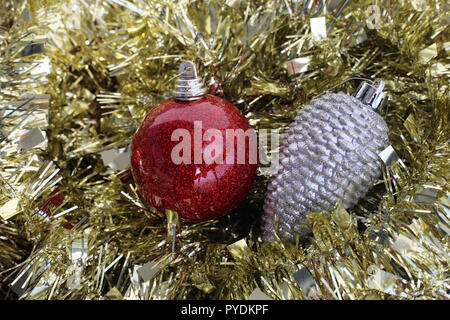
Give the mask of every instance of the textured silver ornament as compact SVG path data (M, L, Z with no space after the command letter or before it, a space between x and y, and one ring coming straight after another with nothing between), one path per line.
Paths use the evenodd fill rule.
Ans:
M273 216L275 212L278 220L278 236L294 243L298 235L301 239L311 232L306 215L312 212L321 211L327 212L339 202L346 208L352 208L377 181L381 173L381 161L378 154L389 145L387 124L375 110L383 103L384 97L383 88L385 83L380 81L378 87L361 85L354 97L343 93L328 93L314 100L300 111L289 129L280 151L280 161L278 171L270 179L264 206L263 227L263 241L275 241L275 226Z

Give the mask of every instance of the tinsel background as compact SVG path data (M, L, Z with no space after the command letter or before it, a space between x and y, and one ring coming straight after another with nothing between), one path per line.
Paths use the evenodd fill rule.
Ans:
M267 1L213 0L209 1L83 0L0 0L0 299L399 299L446 299L450 298L449 265L449 111L449 8L446 1L422 0L402 1ZM158 213L141 200L130 175L127 148L135 131L148 110L170 96L182 60L194 60L211 91L234 103L245 115L255 129L278 128L284 133L298 111L317 95L352 77L381 78L386 82L389 102L382 114L389 127L392 150L379 182L354 209L345 211L339 204L332 213L317 212L308 216L315 236L303 244L274 243L263 245L260 239L262 207L268 176L260 173L249 197L228 216L203 223L179 223L174 212ZM332 90L352 94L360 81L350 80ZM327 28L311 26L311 19L325 16ZM171 236L176 225L175 244Z

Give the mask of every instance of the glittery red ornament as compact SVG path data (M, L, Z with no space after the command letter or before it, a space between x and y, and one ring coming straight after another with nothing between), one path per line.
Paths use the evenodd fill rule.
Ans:
M197 77L194 65L190 62L183 62L180 68L180 78L174 98L165 101L148 113L135 135L131 147L131 169L134 180L144 198L157 209L162 212L166 209L175 210L182 221L198 222L221 217L234 208L245 199L256 175L256 162L251 155L250 139L246 137L244 145L238 138L227 140L227 130L236 133L238 128L245 132L252 130L247 120L238 109L224 99L210 95L205 95L200 82ZM239 157L239 152L246 157L244 162ZM207 133L215 132L216 136L213 137ZM181 132L181 135L173 132Z

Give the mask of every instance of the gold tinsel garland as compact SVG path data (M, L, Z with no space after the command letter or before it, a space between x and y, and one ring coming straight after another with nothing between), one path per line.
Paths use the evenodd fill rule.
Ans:
M24 0L3 2L0 8L0 282L22 299L244 299L267 296L273 299L449 299L449 287L448 114L449 49L446 1L379 1L369 5L364 1L327 1L327 11L321 1L242 1L238 0L182 1L107 0L85 1ZM208 83L215 83L215 94L222 94L242 110L254 128L287 128L299 109L320 93L354 76L386 80L389 103L383 115L389 127L394 160L386 163L382 179L354 209L347 211L338 205L330 214L317 212L309 215L315 238L303 246L280 243L262 245L259 240L259 226L267 179L260 174L249 197L234 212L218 220L194 224L178 224L176 215L157 213L141 201L124 162L130 140L147 111L169 96L181 60L194 60ZM311 28L311 19L326 16L326 28ZM351 93L358 82L348 81L338 89ZM172 245L171 226L176 225L176 241Z

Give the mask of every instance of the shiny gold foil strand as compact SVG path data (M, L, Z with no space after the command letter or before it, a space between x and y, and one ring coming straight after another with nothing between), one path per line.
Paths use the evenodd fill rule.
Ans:
M0 80L0 148L1 152L0 171L2 190L0 196L1 210L0 225L2 237L7 237L11 240L5 242L1 241L3 255L0 261L0 271L3 284L3 279L7 279L8 272L15 269L13 262L19 263L30 250L28 240L16 220L17 216L23 209L23 203L28 200L21 194L30 173L34 171L34 166L40 166L40 159L36 156L34 147L41 146L45 138L40 130L45 130L47 122L48 97L44 93L41 86L46 81L45 76L48 71L48 63L42 55L42 51L45 46L45 39L42 30L33 25L33 17L27 16L26 2L11 3L7 1L1 4L9 7L8 11L1 11L0 17L3 24L0 27L0 70L2 70ZM1 292L7 295L3 290L3 286ZM37 15L42 18L42 13Z

